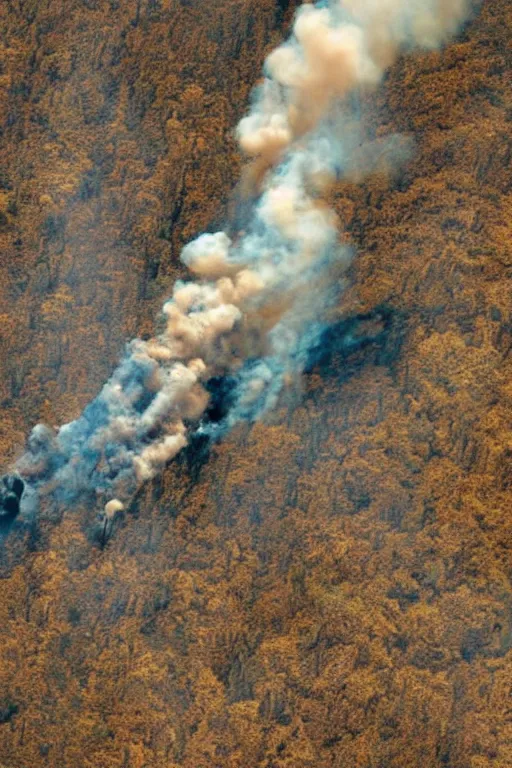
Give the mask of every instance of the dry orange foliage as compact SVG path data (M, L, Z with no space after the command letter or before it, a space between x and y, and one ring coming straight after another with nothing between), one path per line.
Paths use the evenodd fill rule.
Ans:
M303 768L510 768L512 764L512 327L511 176L510 5L504 0L486 0L479 15L445 51L400 59L376 97L363 100L362 119L368 142L395 132L414 134L415 156L398 175L338 184L330 194L357 256L340 313L369 312L384 306L391 320L382 337L344 359L337 355L304 380L304 389L263 424L239 429L199 467L182 457L136 497L112 540L102 549L89 540L94 508L42 510L36 532L13 535L2 547L0 594L0 763L11 768ZM153 331L155 313L182 269L177 258L186 240L225 217L242 164L231 132L260 73L263 57L282 35L294 10L287 3L172 0L14 0L0 7L0 365L0 450L7 465L35 421L63 422L73 419L106 378L127 338Z

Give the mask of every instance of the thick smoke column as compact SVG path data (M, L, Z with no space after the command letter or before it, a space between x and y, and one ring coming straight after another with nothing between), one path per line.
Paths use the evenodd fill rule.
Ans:
M317 344L325 327L325 309L334 303L343 285L342 275L350 261L350 251L338 243L336 216L320 199L333 177L349 171L351 148L358 144L355 93L378 85L383 73L401 51L414 47L435 48L455 32L467 13L467 0L340 0L327 6L303 5L297 13L291 38L272 52L265 63L265 81L256 91L252 110L238 125L239 146L251 158L244 179L256 201L249 226L234 242L223 232L202 235L183 249L181 260L197 278L190 282L176 282L171 298L164 304L165 331L150 341L134 340L127 345L126 355L98 396L77 419L55 431L38 424L29 437L27 450L15 467L27 486L69 501L87 490L95 490L106 504L106 518L123 507L116 497L128 498L138 486L157 472L185 446L191 429L215 438L242 420L255 420L274 406L283 388L305 369L309 350ZM213 425L204 417L209 401L207 380L228 375L235 380L229 412L221 422Z

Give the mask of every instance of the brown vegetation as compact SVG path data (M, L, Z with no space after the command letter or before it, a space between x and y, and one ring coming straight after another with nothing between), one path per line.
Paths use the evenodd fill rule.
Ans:
M155 768L510 768L512 764L512 324L510 31L512 15L506 0L487 0L480 15L446 51L400 60L376 98L364 102L363 117L369 142L394 132L412 132L417 144L414 159L399 176L336 186L332 199L358 254L341 311L346 315L385 306L392 319L384 337L344 360L336 356L305 380L305 392L293 409L284 404L268 423L236 431L199 470L180 459L135 499L115 537L103 548L90 542L91 508L43 512L37 539L14 537L5 545L0 593L0 762L10 767ZM155 312L181 268L177 259L183 242L224 215L241 166L231 134L268 50L275 44L292 12L269 2L194 3L189 0L14 0L0 7L1 174L0 179L0 350L1 452L7 464L36 420L60 423L74 418L107 376L125 339L152 331Z

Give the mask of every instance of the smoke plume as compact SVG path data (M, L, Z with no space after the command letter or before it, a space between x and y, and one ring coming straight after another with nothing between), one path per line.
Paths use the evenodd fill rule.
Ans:
M352 155L359 143L356 104L357 93L376 87L399 53L414 48L434 49L455 33L467 14L469 0L340 0L327 4L301 6L297 12L290 39L273 51L266 60L264 81L255 91L250 113L240 121L237 131L240 147L249 159L242 184L254 202L248 227L233 240L224 232L203 234L184 248L181 258L195 278L188 282L178 281L163 308L166 328L149 342L134 338L110 379L78 419L55 430L37 424L28 439L27 449L14 468L30 491L49 493L68 502L90 489L107 505L103 513L106 523L140 484L155 475L185 446L192 432L216 439L242 420L255 420L274 407L283 389L299 376L306 367L310 350L317 347L326 326L326 310L338 300L352 252L339 243L337 218L321 199L332 179L350 173ZM205 418L209 404L208 380L230 376L230 407L219 423Z

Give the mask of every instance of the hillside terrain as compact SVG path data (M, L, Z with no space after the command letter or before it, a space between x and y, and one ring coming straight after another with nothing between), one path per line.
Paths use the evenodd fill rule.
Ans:
M0 767L22 768L510 768L512 761L512 111L510 36L512 9L507 0L484 0L481 10L444 51L400 58L377 93L362 99L363 139L373 148L393 133L414 137L414 155L404 168L337 183L329 197L343 224L342 236L357 252L338 311L338 326L359 315L361 344L348 351L334 339L301 384L264 423L239 427L208 454L188 450L138 493L109 541L97 537L94 501L68 509L43 504L36 524L19 524L0 543ZM153 335L156 315L175 278L185 276L179 250L196 234L224 223L241 206L235 192L242 164L232 129L244 113L265 56L287 32L295 8L284 2L241 0L12 0L0 6L0 453L3 469L22 451L27 432L38 420L57 425L75 418L108 377L129 338Z

